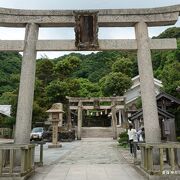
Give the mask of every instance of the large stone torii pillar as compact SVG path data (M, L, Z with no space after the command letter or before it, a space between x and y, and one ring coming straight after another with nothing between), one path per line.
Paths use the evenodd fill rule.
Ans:
M142 101L143 113L145 132L146 138L146 142L152 142L156 143L161 141L161 135L159 121L157 109L156 99L153 74L150 46L149 44L148 29L147 24L144 22L139 22L135 24L135 28L137 43L138 50L137 51L138 66L140 78L141 97Z
M21 72L20 83L18 101L17 111L16 120L15 142L17 144L26 143L28 144L30 140L30 135L32 119L32 110L33 106L34 88L35 79L36 59L36 42L38 38L38 30L39 28L37 24L32 23L26 25L26 29L25 36L24 45L25 43L24 49L22 63Z

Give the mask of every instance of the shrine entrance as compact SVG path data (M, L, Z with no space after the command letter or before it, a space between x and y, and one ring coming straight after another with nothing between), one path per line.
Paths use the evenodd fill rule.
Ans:
M84 118L82 123L82 127L110 127L111 125L111 116L110 112L93 110L91 111L87 110L84 114Z
M101 116L104 114L105 118L106 116L107 122L106 120L102 118L102 121L100 121L98 126L101 127L103 123L104 127L112 127L112 129L113 139L117 139L117 124L121 123L121 116L126 114L125 113L125 99L122 95L122 97L116 96L118 97L102 97L90 98L70 97L66 97L69 101L69 107L70 111L75 111L77 115L77 139L79 140L81 139L82 129L83 125L85 128L90 123L87 119L85 124L85 114L89 116L92 115L97 118L100 114ZM91 122L92 127L97 126L97 124L96 119L92 119L95 121L93 123ZM118 123L117 120L117 115L116 117L117 112L119 116L118 119ZM67 118L70 119L70 123L72 123L71 119L73 118L69 117ZM71 113L68 114L71 115ZM125 120L125 115L124 118Z
M177 47L176 39L150 39L148 35L148 27L163 26L175 24L179 16L180 7L178 6L172 6L159 8L137 9L122 9L90 10L82 10L78 11L68 10L28 10L8 9L0 8L0 25L6 27L26 27L25 36L25 40L0 40L0 51L22 51L23 55L20 82L18 101L16 121L15 144L29 144L29 135L31 130L32 116L32 111L34 92L36 57L37 51L77 51L81 50L92 51L123 50L137 51L138 66L140 78L142 104L143 108L143 115L146 138L146 143L158 143L161 139L156 100L155 94L151 56L151 50L165 50L176 49ZM38 30L43 27L75 27L75 40L38 40ZM107 40L98 39L98 27L134 27L135 29L136 39L105 39ZM82 101L79 101L78 112L79 119L82 119ZM80 129L78 137L80 138Z

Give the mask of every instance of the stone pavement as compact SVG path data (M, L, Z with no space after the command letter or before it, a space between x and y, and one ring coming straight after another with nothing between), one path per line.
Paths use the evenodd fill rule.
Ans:
M117 142L111 139L104 138L100 139L95 138L89 139L87 138L80 141L75 141L71 143L63 143L63 148L53 149L48 149L46 144L44 151L44 166L36 168L36 172L29 180L121 180L145 180L146 178L142 176L134 166L132 162L132 158L128 152L123 150L117 146Z

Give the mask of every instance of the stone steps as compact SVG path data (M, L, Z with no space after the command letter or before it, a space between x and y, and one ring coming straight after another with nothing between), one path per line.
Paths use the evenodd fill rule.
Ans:
M80 137L85 138L98 138L96 137L101 138L106 138L113 137L112 127L82 127L82 136Z

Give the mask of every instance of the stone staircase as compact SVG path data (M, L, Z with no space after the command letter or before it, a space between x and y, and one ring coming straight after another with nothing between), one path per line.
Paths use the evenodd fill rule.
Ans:
M81 137L84 138L109 138L113 137L112 127L82 127L82 133Z

